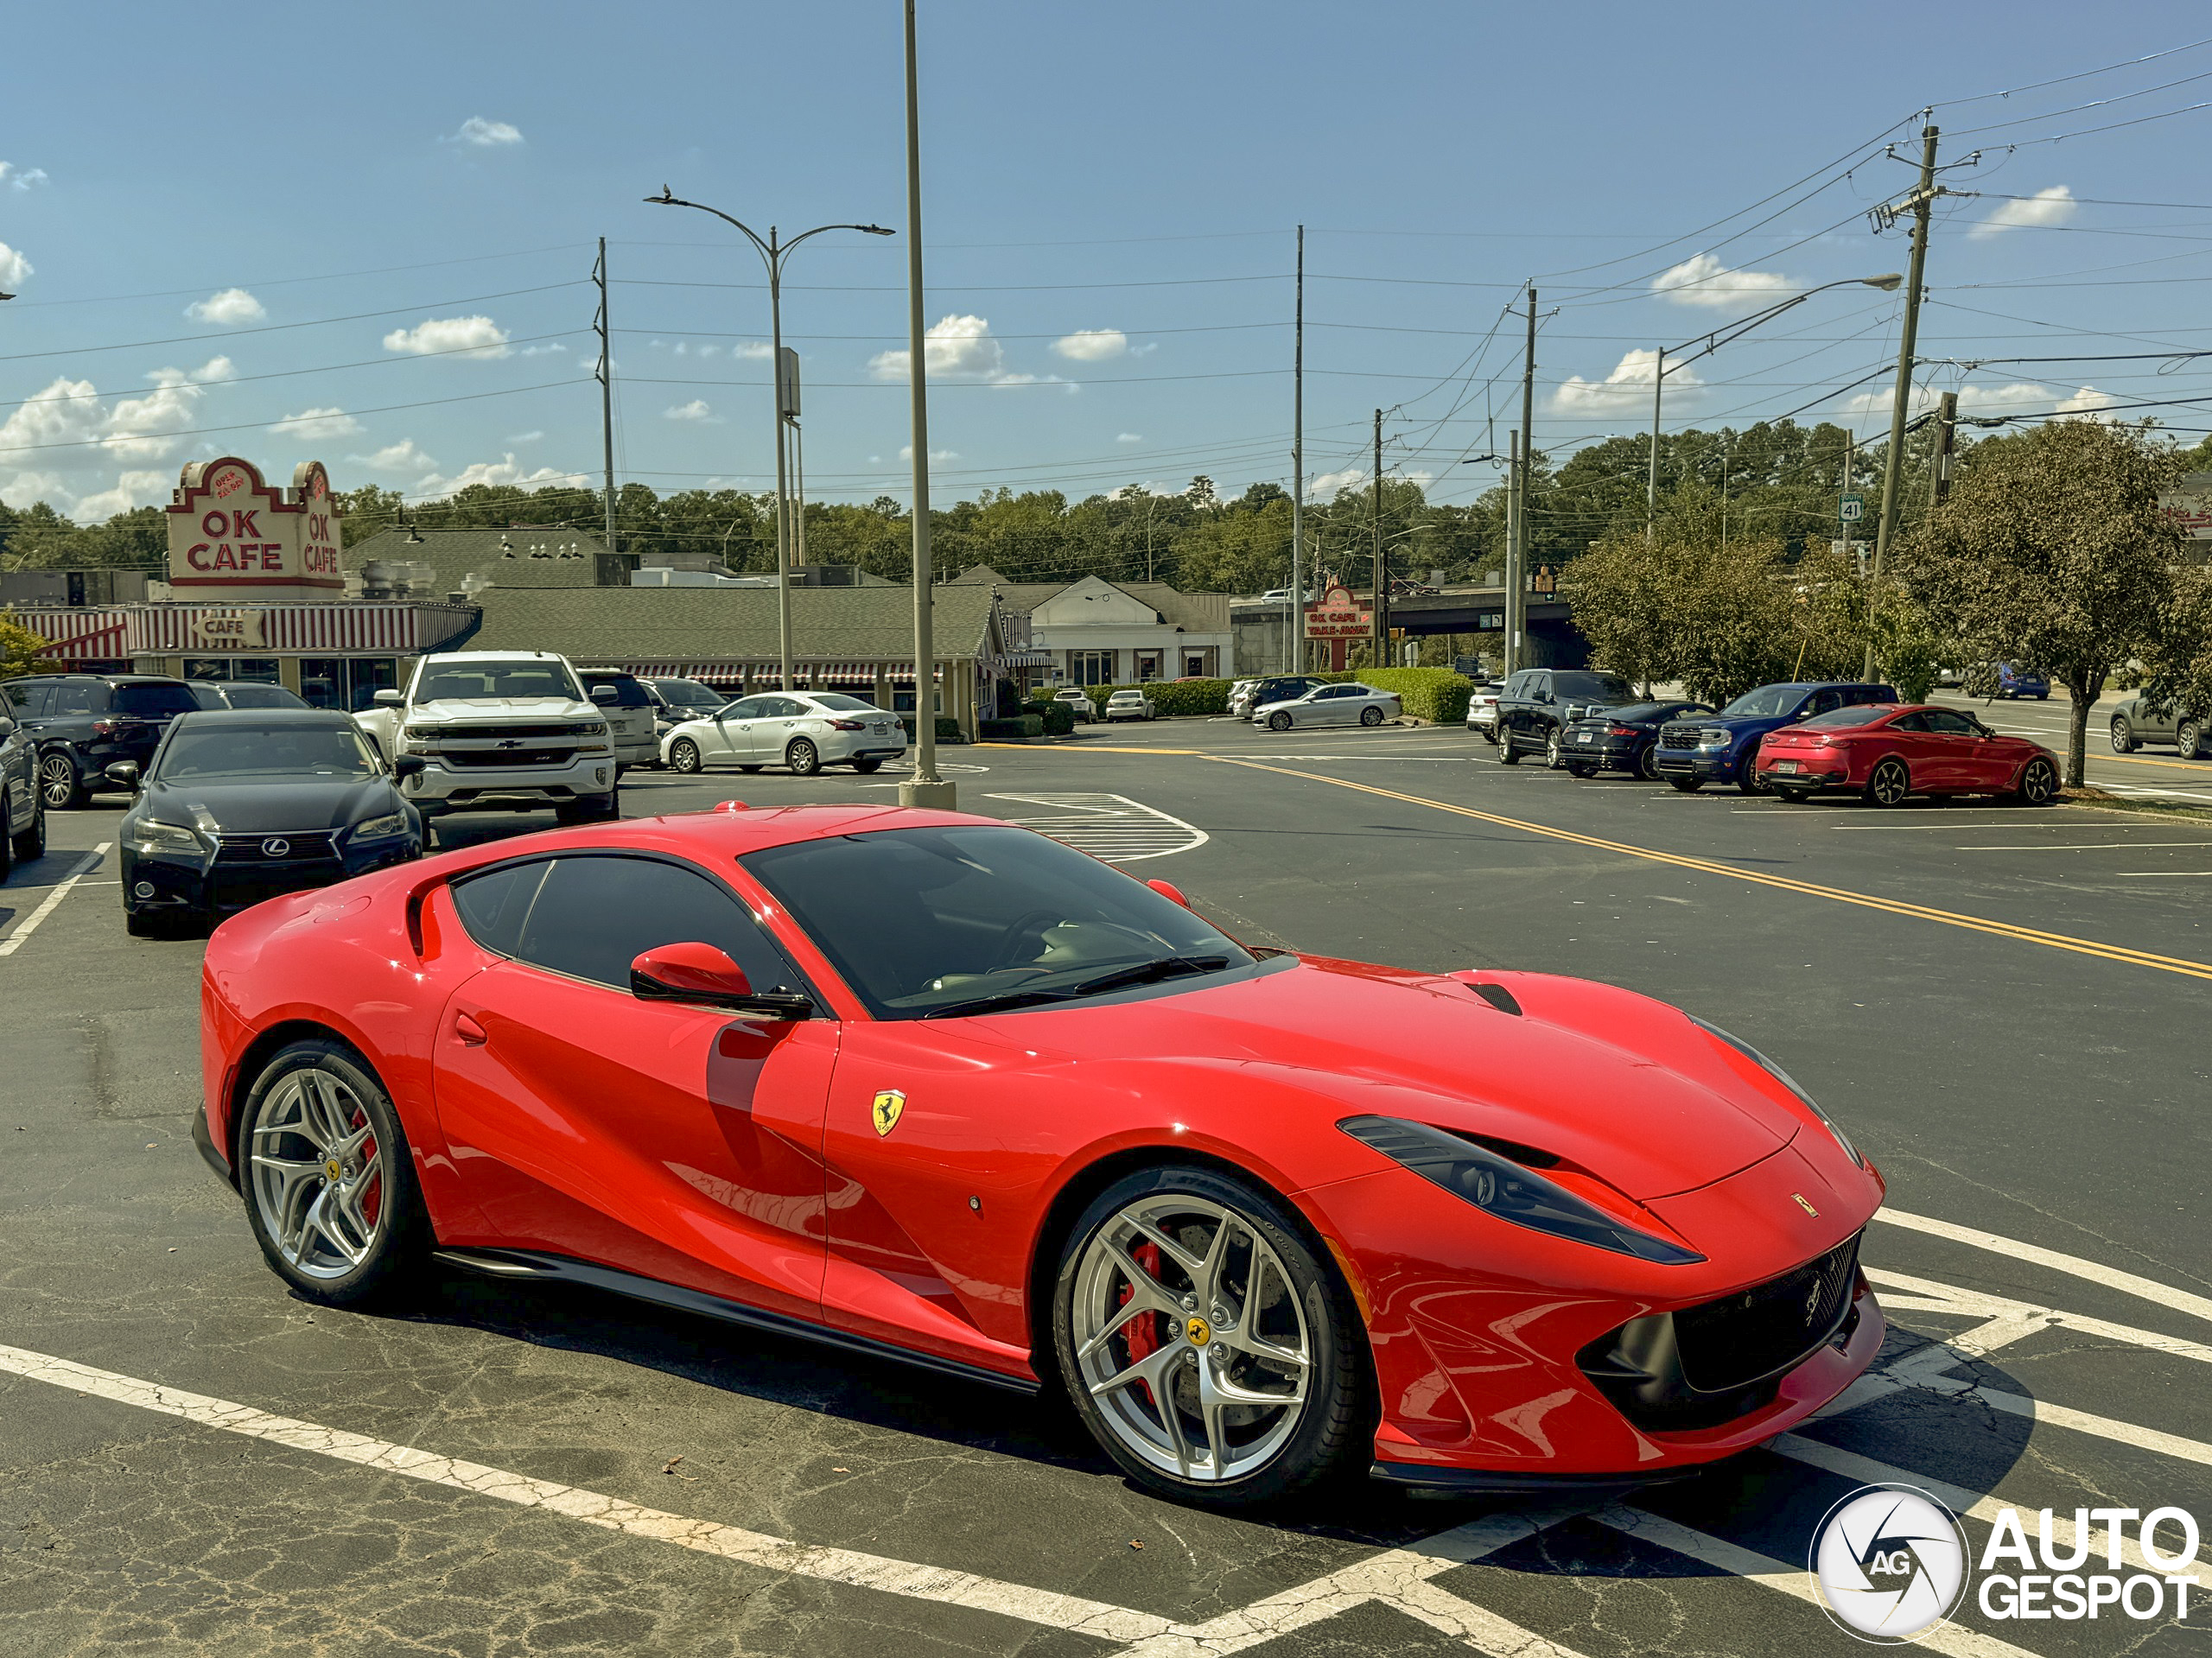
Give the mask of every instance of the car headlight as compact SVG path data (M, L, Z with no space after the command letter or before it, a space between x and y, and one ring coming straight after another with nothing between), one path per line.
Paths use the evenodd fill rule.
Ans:
M395 812L378 816L356 825L350 838L355 841L385 838L406 833L409 828L404 814Z
M130 834L130 843L134 850L147 854L179 853L193 855L203 855L207 849L206 842L193 829L185 826L142 817L132 828Z
M1693 1264L1707 1258L1679 1245L1627 1224L1517 1162L1442 1129L1407 1120L1370 1115L1349 1118L1338 1124L1344 1132L1427 1179L1504 1222L1661 1264Z
M410 742L434 742L443 734L442 727L435 726L411 725L404 727L403 734L405 740Z
M1764 1053L1729 1032L1698 1017L1686 1014L1690 1021L1727 1046L1752 1061L1781 1083L1827 1128L1840 1147L1858 1166L1866 1168L1866 1160L1837 1123L1789 1074Z
M1699 739L1699 747L1711 749L1725 749L1730 746L1730 734L1724 729L1713 728L1700 729Z

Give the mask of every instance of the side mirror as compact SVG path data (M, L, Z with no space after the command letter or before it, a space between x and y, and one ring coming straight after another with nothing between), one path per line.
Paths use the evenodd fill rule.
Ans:
M120 761L109 764L105 769L105 775L108 781L121 788L133 791L137 789L140 777L140 767L136 762Z
M427 769L427 760L419 755L401 755L392 762L392 771L396 778L403 781L423 774Z
M615 686L606 684L595 684L589 689L590 700L598 704L613 704L617 701L619 693Z
M1155 879L1146 881L1148 887L1178 905L1187 909L1191 907L1185 896L1173 885L1163 880Z
M384 688L372 692L372 703L376 706L397 708L404 705L404 695L396 689Z
M754 992L746 975L725 952L712 945L695 942L670 943L643 953L633 959L630 971L631 988L638 999L696 1003L784 1020L802 1020L812 1017L815 1009L810 997L793 992Z

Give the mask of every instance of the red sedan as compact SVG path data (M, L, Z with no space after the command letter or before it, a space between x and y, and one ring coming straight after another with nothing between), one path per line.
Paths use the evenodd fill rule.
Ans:
M435 1259L490 1276L588 1284L722 1321L912 1362L944 1382L1064 1393L1105 1451L1135 1481L1185 1499L1231 1505L1274 1498L1346 1467L1408 1483L1488 1490L1634 1481L1715 1461L1802 1422L1867 1369L1885 1327L1856 1259L1882 1180L1787 1074L1733 1037L1668 1006L1606 986L1527 973L1427 974L1239 945L1159 882L1145 883L1030 830L954 814L849 805L751 811L718 810L546 834L461 850L250 910L214 933L203 978L204 1155L238 1191L267 1261L302 1297L343 1305L407 1292Z
M1759 751L1756 772L1760 784L1787 801L1800 802L1825 789L1853 789L1875 805L1895 808L1912 795L2005 795L2032 806L2055 803L2060 786L2056 757L2044 746L2025 739L1999 734L1966 711L1941 706L1888 704L1839 708L1767 734Z

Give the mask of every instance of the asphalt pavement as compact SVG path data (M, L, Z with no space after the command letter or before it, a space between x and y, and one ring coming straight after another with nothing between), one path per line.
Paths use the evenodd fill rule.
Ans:
M1806 1539L1827 1505L1863 1483L1910 1481L1961 1510L1977 1554L2001 1505L2057 1509L2061 1546L2075 1507L2183 1508L2212 1523L2212 1269L2208 1269L2205 1008L2212 819L2067 806L1804 804L1497 765L1487 744L1451 727L1268 734L1222 721L1088 730L1074 742L942 750L963 809L1027 823L1182 888L1198 909L1246 940L1429 968L1504 966L1623 982L1710 1018L1772 1053L1842 1121L1891 1182L1864 1255L1894 1326L1878 1371L1822 1420L1726 1469L1621 1503L1549 1509L1357 1491L1317 1510L1229 1520L1132 1490L1058 1410L584 1293L431 1277L409 1313L335 1313L293 1299L259 1260L238 1206L193 1153L200 944L124 934L111 855L119 800L52 818L52 851L0 887L0 1621L11 1653L1027 1653L1748 1654L1856 1650L1807 1598ZM2202 1651L2205 1614L2188 1621L1996 1622L1971 1608L1926 1644L1971 1654ZM883 775L629 777L625 811L894 797ZM448 819L451 841L507 835L550 818ZM2150 776L2185 800L2212 765L2175 761ZM2063 714L2057 702L1984 710L2000 728Z

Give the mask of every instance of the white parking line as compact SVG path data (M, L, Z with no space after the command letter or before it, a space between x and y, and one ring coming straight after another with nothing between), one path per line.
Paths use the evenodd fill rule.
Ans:
M2096 843L2065 843L2051 845L1998 844L1961 845L1953 849L1985 852L2001 851L2044 852L2063 850L2133 850L2145 848L2212 848L2212 840L2199 839L2189 841L2144 842L2127 841Z
M2208 1319L2212 1319L2212 1299L2173 1287L2094 1261L1978 1229L1884 1206L1875 1216L1876 1220L2039 1265Z
M1052 808L1053 816L1011 817L1005 821L1036 829L1107 861L1120 863L1157 858L1192 850L1206 844L1211 836L1197 827L1161 810L1120 795L1090 791L991 794L986 799Z
M41 904L0 943L0 957L13 955L91 868L94 868L112 843L102 842L86 856L73 873L56 886Z

